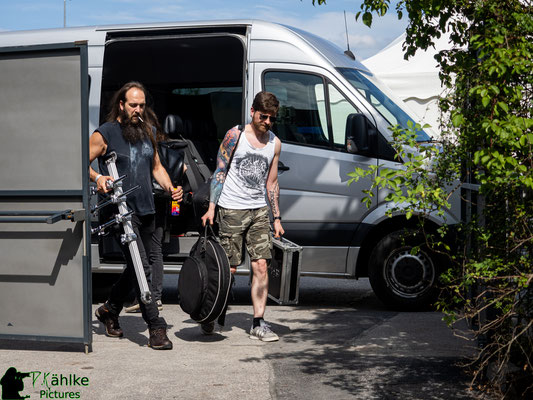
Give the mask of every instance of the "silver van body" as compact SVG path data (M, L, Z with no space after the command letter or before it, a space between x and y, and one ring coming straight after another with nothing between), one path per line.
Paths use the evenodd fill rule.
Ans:
M348 174L356 167L366 168L370 165L403 168L391 147L390 124L405 123L410 111L386 89L362 64L346 55L340 48L318 37L295 28L257 20L233 20L87 27L33 31L1 32L0 48L86 41L88 46L89 102L89 132L93 132L104 120L110 94L130 79L142 81L153 96L155 109L161 121L169 114L185 115L190 124L207 123L212 131L215 147L228 129L248 120L254 94L263 89L275 93L281 104L275 131L282 141L279 178L283 224L288 239L304 247L301 269L303 275L344 278L368 277L370 257L377 244L389 234L414 225L402 215L386 217L386 209L391 206L382 200L386 194L376 193L374 204L369 210L362 202L363 190L370 187L370 180L363 180L348 186ZM375 153L346 148L347 116L358 114L374 132L380 150ZM178 272L181 260L196 239L195 233L182 231L179 235L168 232L176 251L169 250L165 265L166 272ZM102 254L104 246L94 237L92 249L92 272L113 272L122 269L122 262ZM459 204L455 199L452 208L444 217L429 216L431 226L458 222ZM415 304L418 294L406 294ZM402 288L395 291L401 299ZM429 140L424 133L419 140ZM239 270L247 271L244 264Z

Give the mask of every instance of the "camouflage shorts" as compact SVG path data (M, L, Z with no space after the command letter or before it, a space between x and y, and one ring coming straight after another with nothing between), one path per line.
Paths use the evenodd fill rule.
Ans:
M231 265L233 266L240 265L242 261L242 245L245 240L246 247L250 255L251 260L266 259L271 259L271 255L272 241L270 231L270 221L268 207L263 207L258 209L242 210L235 210L219 207L218 214L219 232L220 242L227 254Z

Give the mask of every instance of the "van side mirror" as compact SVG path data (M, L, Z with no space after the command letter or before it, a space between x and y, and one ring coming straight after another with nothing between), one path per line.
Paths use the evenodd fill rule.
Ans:
M348 153L370 156L377 154L377 131L376 129L365 115L353 113L347 116L345 135L345 140Z

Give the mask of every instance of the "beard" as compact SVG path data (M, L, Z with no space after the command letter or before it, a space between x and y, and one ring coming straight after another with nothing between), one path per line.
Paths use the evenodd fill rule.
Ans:
M145 139L149 138L149 136L145 129L145 124L141 122L138 118L135 122L131 119L125 111L120 111L119 115L121 123L123 137L128 143L134 144Z
M267 124L261 121L257 122L253 120L252 119L251 124L255 129L255 130L259 132L264 133L268 132L270 130L271 126L270 124Z

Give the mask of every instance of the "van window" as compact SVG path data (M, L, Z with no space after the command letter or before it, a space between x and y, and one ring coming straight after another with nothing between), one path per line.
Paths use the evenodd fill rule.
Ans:
M408 125L408 121L416 122L400 106L403 102L400 100L393 101L392 94L387 94L380 89L378 81L370 74L363 71L347 68L336 68L372 105L391 125L400 125L403 129L407 129ZM422 129L417 132L417 142L431 141L431 137Z
M276 71L265 73L265 89L275 94L280 102L280 109L278 113L278 122L274 125L273 130L282 141L331 148L329 139L332 135L334 148L341 150L345 148L345 135L346 123L348 115L354 113L360 113L332 83L327 82L327 91L325 91L324 79L317 75L302 73ZM331 133L328 135L328 114L331 119Z
M325 100L325 90L323 78L312 74L276 71L266 72L264 78L265 82L264 86L267 91L274 93L280 102L280 108L278 112L278 120L272 129L282 141L314 146L330 148L330 143L328 138L326 105Z
M360 113L344 96L336 87L329 83L328 88L330 103L332 125L333 135L333 139L335 147L345 148L345 137L346 123L348 115L354 113Z

